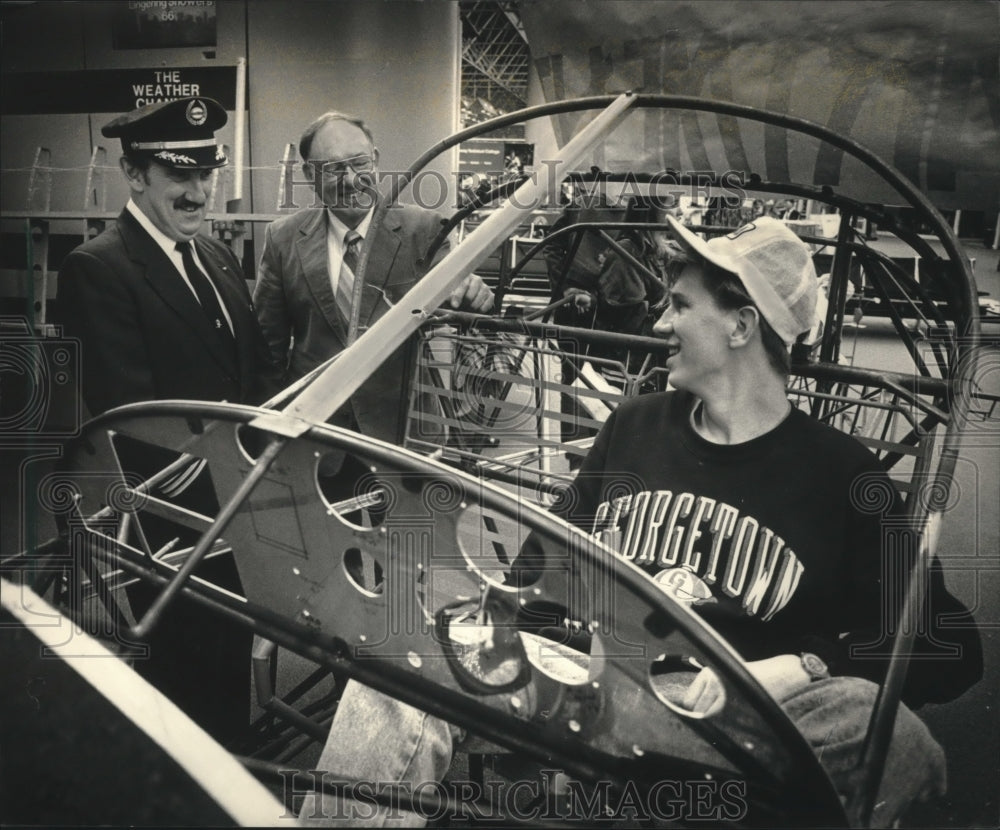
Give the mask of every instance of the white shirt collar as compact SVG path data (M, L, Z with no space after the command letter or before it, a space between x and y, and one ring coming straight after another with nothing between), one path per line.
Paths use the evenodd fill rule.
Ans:
M131 198L126 204L125 208L139 223L143 228L164 251L172 261L177 254L176 247L177 241L170 238L160 230Z
M328 227L331 233L336 239L340 248L342 249L344 236L350 229L337 217L333 213L330 209L327 209ZM363 240L366 236L373 216L374 208L371 208L359 224L354 230L361 235Z
M136 220L164 252L197 301L197 292L186 275L182 255L176 248L177 241L171 239L158 228L153 223L134 202L131 198L126 204L125 208ZM230 329L235 331L230 313L214 281L209 278L209 282L217 298ZM191 250L195 264L203 273L207 272L197 253L197 248L192 244Z

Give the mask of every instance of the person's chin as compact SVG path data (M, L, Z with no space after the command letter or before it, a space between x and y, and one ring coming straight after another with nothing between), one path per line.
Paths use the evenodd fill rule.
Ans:
M176 210L175 213L174 225L178 232L189 238L197 234L205 218L205 210L200 210L193 212L189 212L181 210Z
M669 360L667 363L668 375L668 379L671 385L679 389L685 388L685 373L682 368L675 365L671 366Z
M191 240L197 236L200 230L201 222L194 226L189 223L185 223L175 227L175 236L177 237L177 241L186 242Z
M365 215L368 211L370 207L359 207L351 205L336 204L328 206L332 213L339 218L350 227L354 227Z

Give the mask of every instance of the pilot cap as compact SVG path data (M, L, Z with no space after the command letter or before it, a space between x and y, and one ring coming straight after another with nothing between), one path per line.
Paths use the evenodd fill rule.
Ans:
M129 156L149 158L161 164L179 169L215 168L225 165L228 161L222 146L217 143L214 133L227 122L227 113L220 103L210 98L190 97L176 100L151 104L120 116L103 127L102 135L108 138L120 138L124 154Z

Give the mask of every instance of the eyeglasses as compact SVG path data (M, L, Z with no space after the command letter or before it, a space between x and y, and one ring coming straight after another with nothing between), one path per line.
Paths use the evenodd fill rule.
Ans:
M368 173L374 170L374 157L366 154L338 160L313 160L308 163L318 170L325 176L344 176L349 170L355 174Z

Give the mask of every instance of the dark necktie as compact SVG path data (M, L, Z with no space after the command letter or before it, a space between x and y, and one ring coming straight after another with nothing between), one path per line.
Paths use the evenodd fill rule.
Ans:
M337 306L349 325L351 314L355 276L358 265L360 248L363 237L356 230L348 230L344 237L344 250L342 260L342 266L337 285L336 298Z
M200 304L220 342L225 349L235 355L235 339L224 314L215 291L207 275L200 270L195 263L193 256L190 242L177 242L176 249L181 253L184 266L187 277L195 291Z

